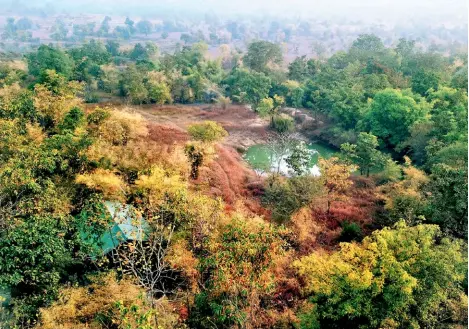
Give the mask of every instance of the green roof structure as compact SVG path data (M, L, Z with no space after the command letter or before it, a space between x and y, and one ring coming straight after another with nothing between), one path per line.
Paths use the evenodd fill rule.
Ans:
M118 246L122 242L139 240L140 241L144 241L148 238L148 234L150 231L150 227L146 221L140 214L138 214L132 206L118 202L106 201L104 205L110 220L108 229L100 236L94 236L82 230L82 238L93 245L104 254L106 254Z

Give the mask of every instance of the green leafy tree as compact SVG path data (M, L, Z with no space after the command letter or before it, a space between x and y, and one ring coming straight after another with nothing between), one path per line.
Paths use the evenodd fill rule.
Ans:
M451 80L451 87L459 89L463 89L468 90L468 66L466 63L466 65L458 69L453 75L453 76Z
M256 110L259 114L259 115L264 117L269 116L271 120L271 127L275 129L275 123L274 118L278 116L280 108L284 104L285 100L282 96L275 95L273 96L275 97L271 98L270 97L262 99L259 103L256 108Z
M58 223L58 219L47 217L33 217L3 232L0 236L0 266L2 273L0 277L0 286L10 288L14 297L15 313L20 317L17 321L22 322L29 318L34 318L36 309L45 305L55 299L59 288L59 283L65 274L67 267L74 263L71 251L68 249L67 242L64 237L66 231Z
M289 221L292 215L303 207L311 205L314 200L323 196L325 192L320 178L308 175L302 176L297 176L290 178L280 178L276 175L269 177L265 188L265 192L262 198L262 203L272 211L272 218L279 223L285 223Z
M262 72L267 73L275 66L281 64L283 60L282 51L279 45L266 41L260 40L262 41L254 41L248 45L248 50L246 54L243 59L244 64L251 69L258 72Z
M300 141L291 146L291 153L285 160L288 166L294 173L296 175L300 176L306 174L308 171L308 166L311 160L311 151L307 147L304 141Z
M146 20L142 20L137 23L136 27L140 34L141 33L147 35L152 32L153 28L153 24L150 21Z
M28 30L33 28L33 23L30 19L26 17L23 17L17 20L15 25L17 30Z
M135 33L134 21L128 17L126 17L124 24L126 25L129 32L131 34Z
M263 99L268 97L271 86L271 79L262 73L256 72L250 72L244 69L235 68L225 80L224 83L226 86L228 96L233 100L243 103L245 102L256 105Z
M107 51L113 56L118 56L119 54L120 45L117 41L113 40L107 40L105 46Z
M10 17L8 19L7 17L7 22L4 28L4 30L2 34L2 39L15 39L16 37L17 28L15 25L15 19Z
M66 25L63 21L59 20L57 20L51 29L51 38L56 41L63 41L67 39L68 31L68 29Z
M168 84L164 75L160 72L150 72L147 74L146 85L148 90L148 94L149 98L152 103L160 104L161 105L165 103L171 103L172 101L170 88Z
M391 89L387 89L376 94L366 115L365 120L372 134L376 136L392 147L396 147L410 136L410 129L412 125L420 121L426 120L429 108L427 103L423 100L418 103L409 95L400 91Z
M346 159L352 163L357 165L360 169L360 174L369 177L370 169L381 168L385 165L386 160L383 154L377 149L379 145L377 137L371 134L365 132L361 132L358 136L356 144L345 143L341 145L341 149Z
M131 65L122 73L120 81L120 87L121 95L129 98L133 104L140 104L144 103L148 101L148 91L145 85L144 80L145 76L135 65Z
M110 26L109 22L113 19L111 17L107 16L105 16L97 32L98 36L106 36L109 34L110 30Z
M45 45L41 45L36 52L31 53L27 55L28 69L30 74L38 78L45 70L53 70L67 78L70 78L73 71L73 60L65 53L61 49Z
M412 91L423 96L427 96L430 89L437 90L440 80L438 76L435 72L422 70L423 71L419 71L412 75Z
M431 193L429 199L430 203L429 207L431 220L441 226L444 231L463 238L467 238L467 227L468 219L467 214L468 210L467 203L468 194L467 161L467 141L452 144L441 149L429 159L429 164L433 163L431 170L430 181L428 185L428 191Z
M313 78L314 74L316 74L318 70L318 66L317 62L312 59L306 59L306 56L304 56L295 58L289 65L288 68L288 78L295 81L302 82L308 79Z

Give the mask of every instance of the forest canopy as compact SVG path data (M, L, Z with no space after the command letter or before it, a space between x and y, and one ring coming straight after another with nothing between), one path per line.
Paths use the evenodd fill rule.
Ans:
M159 44L150 41L124 45L120 43L139 33L147 36L155 30L150 21L127 19L111 33L108 18L99 26L73 25L73 35L81 41L71 48L58 45L69 38L66 24L58 21L53 28L56 44L42 44L23 56L0 60L0 285L0 328L97 328L140 329L167 328L461 328L467 325L467 53L418 48L414 40L401 38L391 45L372 33L359 35L348 49L320 56L298 56L288 60L280 42L253 38L244 51L223 46L221 57L210 56L209 46L192 32L174 52L163 52ZM267 168L262 174L246 167L236 149L243 148L225 141L243 128L242 112L256 124L255 131L265 132L267 148L285 157L289 175ZM303 139L315 138L335 149L334 156L318 158L319 176L305 169L312 157ZM8 39L31 27L31 21L9 21ZM231 35L242 34L244 27L230 22ZM179 31L178 25L165 22L163 31ZM163 113L165 122L154 119L154 113ZM174 112L186 121L175 120Z

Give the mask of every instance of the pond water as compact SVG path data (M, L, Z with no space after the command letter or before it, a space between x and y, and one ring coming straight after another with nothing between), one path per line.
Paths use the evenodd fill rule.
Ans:
M257 144L248 148L243 157L251 166L255 170L259 172L265 172L269 169L276 172L277 170L284 175L289 175L289 169L285 160L292 152L288 152L280 159L272 152L268 145L264 144ZM306 145L310 152L310 161L308 167L309 170L312 175L320 175L318 164L319 155L324 158L329 158L338 151L321 143L307 143Z

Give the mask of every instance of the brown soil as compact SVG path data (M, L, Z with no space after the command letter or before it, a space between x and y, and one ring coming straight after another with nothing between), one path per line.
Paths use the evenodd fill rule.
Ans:
M224 109L214 105L167 105L161 106L151 105L145 105L132 108L150 121L170 127L179 128L185 131L188 125L197 122L207 120L215 121L222 125L229 133L229 136L224 140L224 144L239 149L244 149L255 144L261 143L265 141L267 136L267 128L268 122L260 118L251 110L245 106L232 105Z

